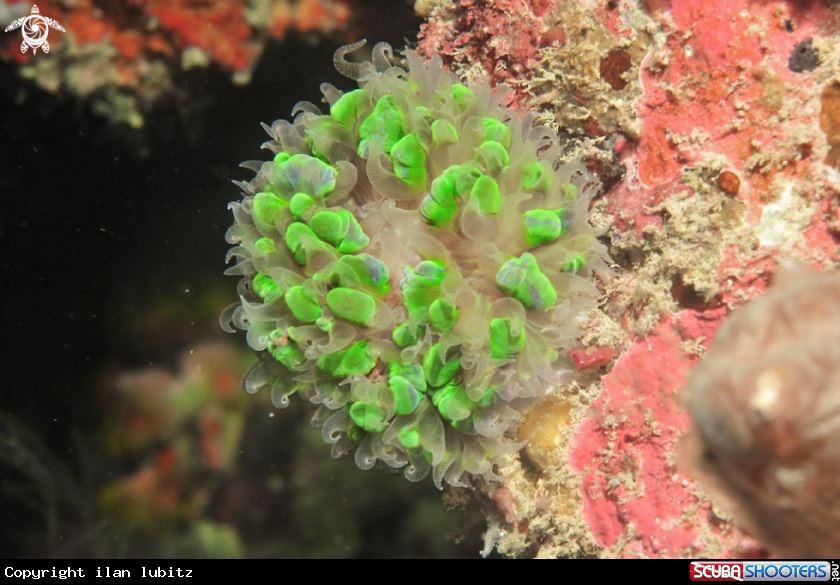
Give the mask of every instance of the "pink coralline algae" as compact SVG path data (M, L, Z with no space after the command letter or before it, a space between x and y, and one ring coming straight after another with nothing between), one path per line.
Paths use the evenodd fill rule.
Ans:
M710 506L689 489L689 481L678 473L673 458L675 445L688 424L688 416L682 404L681 396L687 374L697 358L680 348L684 342L711 338L724 309L719 309L709 314L686 311L666 319L645 339L639 339L623 354L611 372L603 378L603 390L593 406L594 415L579 424L568 452L569 464L583 477L584 517L599 545L619 555L628 557L679 556L689 553L708 554L722 536L719 529L710 519Z
M502 0L495 2L487 2L483 0L460 0L445 5L440 8L446 15L439 14L427 24L422 25L418 50L420 54L429 58L434 55L440 55L458 72L473 77L479 77L480 71L469 71L469 67L477 67L495 84L507 81L527 79L533 63L539 59L538 49L541 37L546 27L541 17L555 1L545 0L534 2L527 0Z
M588 348L580 347L569 350L569 355L574 361L576 366L581 369L592 368L596 368L605 366L617 356L617 351L613 348Z
M631 227L639 237L647 225L661 226L661 217L652 209L686 186L682 170L714 161L718 173L725 176L729 184L740 177L741 186L736 198L745 204L745 221L757 227L767 204L780 196L786 188L801 194L817 194L826 182L821 166L814 166L827 139L819 130L820 90L831 71L799 72L791 70L789 62L798 45L813 38L828 53L827 36L838 29L838 14L821 1L801 5L778 1L757 4L742 0L711 5L701 2L664 3L671 21L666 44L649 52L639 73L645 93L636 105L642 125L641 136L625 159L629 180L611 196L610 209L622 231ZM809 246L832 255L834 240L826 237L826 224L818 217L828 209L828 196L817 204L819 212L802 236ZM729 263L721 267L722 271L733 268Z
M770 278L782 260L794 257L818 267L828 267L839 260L836 243L837 175L830 162L831 135L827 131L825 90L836 74L838 11L824 3L744 2L697 2L647 3L666 36L645 55L639 74L643 92L635 106L642 129L636 141L616 140L616 150L627 176L607 195L607 213L614 223L609 235L617 246L646 254L646 262L627 273L624 282L643 283L630 309L659 322L650 328L626 318L622 323L636 337L603 380L601 394L576 430L568 454L571 465L583 475L584 518L598 544L618 556L725 556L745 554L747 540L690 480L675 469L676 445L690 422L682 398L687 376L730 310L766 292ZM657 285L670 289L663 295L653 292ZM643 279L652 277L666 282L655 284Z

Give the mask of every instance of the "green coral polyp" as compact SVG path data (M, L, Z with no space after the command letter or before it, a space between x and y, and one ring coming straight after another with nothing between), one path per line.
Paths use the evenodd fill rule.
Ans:
M477 201L481 212L495 215L498 211L501 200L501 192L498 184L491 176L483 175L476 179L471 190L471 199Z
M491 350L491 358L503 360L511 359L521 352L524 347L525 341L525 334L522 324L510 318L496 318L491 321L490 326L491 334L490 338Z
M323 87L330 115L319 115L313 104L300 108L294 123L279 121L269 128L274 159L262 164L252 181L241 184L246 196L231 205L235 221L227 236L238 263L227 272L243 278L240 303L225 313L224 327L247 330L249 345L268 356L246 378L249 391L270 387L274 404L285 408L294 393L318 407L312 422L320 426L336 457L354 451L358 467L404 468L406 477L416 482L431 473L436 484L464 485L470 473L494 481L492 459L518 448L505 434L517 424L524 406L556 388L570 372L564 352L575 344L575 317L598 299L592 272L605 269L605 252L588 220L588 207L598 184L580 163L557 164L560 142L550 129L535 125L535 115L503 108L504 91L490 89L485 81L465 86L443 68L439 59L425 61L410 51L405 54L413 70L389 63L390 47L377 45L372 63L351 64L343 58L360 44L338 50L335 65L360 86L344 94L329 85Z
M420 214L425 223L438 227L450 224L458 212L460 201L470 192L477 181L482 175L479 169L470 164L451 166L445 169L441 175L432 182L429 193L420 203Z
M579 255L572 260L563 264L560 270L567 272L577 273L585 267L586 261L584 257Z
M549 279L542 271L533 255L526 252L518 259L511 259L502 266L496 276L496 281L501 289L508 295L518 300L526 309L538 311L551 307L557 302L558 297L557 292Z
M423 370L425 378L429 386L436 388L443 386L452 380L461 367L461 362L458 356L451 356L447 357L439 344L435 344L430 348L423 361Z
M289 203L290 210L292 217L295 221L303 221L304 217L310 209L312 209L315 205L314 199L305 193L295 193L290 200Z
M429 323L438 331L443 332L447 331L453 327L457 320L458 314L457 308L452 305L447 299L437 299L429 305L428 316Z
M336 169L317 158L306 154L291 154L283 152L277 155L274 160L276 166L272 174L276 182L276 187L283 192L290 193L302 192L317 198L323 197L334 190L336 183Z
M550 168L546 168L545 161L535 161L525 166L521 183L523 190L531 190L543 192L547 192L552 189L554 181L554 174Z
M368 351L368 344L364 341L360 341L345 350L323 355L317 359L317 366L319 370L332 377L342 379L357 374L367 374L375 367L376 359Z
M365 95L362 90L354 90L344 94L330 107L330 115L337 121L345 126L351 126L359 116L363 108L362 101Z
M569 224L568 219L568 209L551 210L537 209L528 211L522 216L525 222L526 240L529 246L535 247L547 243L555 241L567 231Z
M382 408L376 405L359 401L352 404L349 411L350 417L356 425L365 431L371 433L380 433L386 429L388 425L388 416L386 411Z
M394 411L396 415L404 416L413 413L419 405L421 400L427 389L426 382L422 367L417 364L403 364L395 363L391 365L389 376L389 387L394 397Z
M304 323L313 323L321 316L321 307L316 296L310 292L306 290L304 286L297 285L290 288L286 291L284 299L292 314L296 319Z
M256 194L253 204L253 217L258 226L262 225L265 228L269 228L275 224L275 219L280 209L289 203L283 201L278 197L271 193L263 193Z
M338 252L347 254L359 251L367 245L370 240L363 231L355 217L347 210L332 211L324 210L317 213L308 221L308 225L314 233L322 240L334 246Z
M462 111L466 109L471 104L475 98L475 93L464 85L459 83L456 83L451 86L450 92Z
M424 186L427 180L426 169L426 152L421 144L418 135L414 132L403 137L396 143L391 151L391 158L394 169L394 173L408 185L414 187Z
M473 423L475 412L481 408L488 407L494 403L496 394L495 388L489 389L477 400L472 400L468 394L464 385L458 382L450 382L443 387L435 391L432 396L432 402L437 408L441 416L452 424L459 431L469 434L475 434L475 428Z
M279 297L283 294L277 283L270 277L261 273L257 273L253 279L253 289L258 296L263 299L269 301Z
M380 297L384 297L390 289L389 280L389 271L387 265L380 260L368 254L363 253L355 255L343 255L337 262L326 268L321 277L330 287L362 288L371 292Z
M401 445L407 449L412 450L416 449L420 447L420 436L417 427L411 426L409 427L404 427L400 429L398 437Z
M423 323L427 322L427 312L428 308L440 294L440 285L447 272L439 260L424 260L413 269L407 266L403 268L405 276L400 286L403 304L412 319Z
M499 143L506 149L510 148L511 140L511 132L509 127L499 119L491 117L484 117L482 123L486 132L486 140Z
M267 349L272 356L289 370L294 370L306 363L306 359L300 347L288 338L288 334L281 330L274 330L269 335L270 341Z
M509 154L503 145L497 141L488 140L481 144L477 149L474 158L476 160L482 162L488 173L492 175L498 175L508 165L509 159Z
M340 287L332 290L327 294L326 298L327 304L334 314L338 317L361 326L367 326L374 315L376 307L375 301L369 294L348 288Z
M395 328L391 338L398 347L404 349L417 344L419 338L421 337L420 330L407 323L402 323Z
M363 158L367 158L369 154L369 146L371 142L376 142L385 153L390 153L394 147L403 136L403 114L392 95L384 95L377 101L373 111L365 120L359 128L359 142L358 153Z
M439 147L457 143L459 139L457 130L454 125L446 120L437 119L432 122L431 127L433 146Z

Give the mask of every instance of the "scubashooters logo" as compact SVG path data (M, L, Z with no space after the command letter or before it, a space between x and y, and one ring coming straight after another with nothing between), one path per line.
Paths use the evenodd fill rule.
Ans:
M28 48L32 49L33 54L37 53L37 49L41 48L44 53L48 53L50 49L47 39L50 27L63 33L65 30L56 20L40 15L37 5L33 5L30 15L16 19L6 27L5 32L16 30L18 28L22 28L23 41L21 45L21 52L26 53Z
M690 580L695 581L827 581L832 580L832 566L837 564L826 561L692 561L690 568Z

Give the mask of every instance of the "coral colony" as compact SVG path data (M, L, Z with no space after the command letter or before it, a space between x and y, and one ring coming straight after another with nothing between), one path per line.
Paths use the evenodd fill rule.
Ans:
M523 408L569 378L571 360L564 356L576 339L575 317L599 296L592 271L605 271L605 249L588 221L588 204L600 185L579 162L557 166L558 138L550 128L536 124L534 115L501 107L507 91L491 88L485 80L465 85L443 69L441 59L425 60L408 50L401 66L386 43L375 46L371 62L349 63L344 56L362 46L362 41L338 50L334 64L342 74L359 82L359 89L343 92L326 83L322 87L329 114L306 102L295 107L293 124L281 119L266 129L272 140L263 145L276 154L272 161L244 163L257 174L250 182L240 184L246 197L230 205L236 221L226 237L234 246L227 258L238 261L227 273L240 276L241 301L222 316L226 329L246 329L248 342L263 358L245 380L249 393L268 388L276 406L284 408L295 393L319 408L313 419L337 458L354 450L358 467L404 468L405 477L418 482L431 471L436 485L465 486L475 475L494 480L493 459L522 447L504 435L520 419Z

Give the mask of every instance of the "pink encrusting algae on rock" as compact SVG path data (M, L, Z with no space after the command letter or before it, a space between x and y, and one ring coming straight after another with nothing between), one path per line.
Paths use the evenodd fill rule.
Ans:
M485 74L494 85L511 80L521 81L528 78L534 64L539 58L538 48L542 34L546 28L541 17L550 1L531 3L527 0L503 0L492 3L474 0L464 0L440 5L435 18L421 27L419 53L428 58L438 54L445 57L457 72L474 78ZM511 105L520 105L521 93L513 94Z
M603 380L603 390L589 417L577 429L570 457L584 473L584 514L598 542L613 554L628 556L724 556L742 553L730 524L716 518L703 494L674 470L676 440L687 430L688 417L680 400L687 375L729 310L765 293L771 275L785 258L793 257L827 269L838 261L836 239L837 173L830 163L831 136L824 130L831 115L823 89L836 83L838 46L830 36L839 27L837 10L817 1L805 7L783 2L728 2L712 7L694 1L667 5L667 42L651 50L639 71L645 94L636 104L642 127L640 137L622 157L629 177L609 193L608 214L615 219L613 241L651 249L658 255L659 275L664 267L674 280L670 293L678 307L693 306L709 327L698 336L663 334L687 314L664 311L649 335L638 337ZM583 465L588 444L610 448L595 466ZM791 552L766 539L768 531L746 523L772 551ZM606 474L622 471L632 482L611 487ZM659 436L637 438L651 420L657 422ZM691 234L702 229L717 230L717 237L706 240ZM622 431L611 441L615 429L603 423L612 415ZM653 373L643 355L661 365ZM673 258L674 244L688 262ZM708 215L702 222L695 212L705 207ZM619 406L628 400L636 409ZM792 336L790 344L806 342Z
M674 447L688 424L688 415L682 404L681 394L689 370L697 358L680 347L685 343L712 337L724 310L718 309L710 314L687 310L662 321L647 338L636 340L602 381L603 391L592 406L593 414L578 425L568 452L569 465L583 477L584 517L599 545L624 556L680 556L687 553L704 556L715 550L723 536L720 529L710 518L711 506L689 488L690 482L675 469L673 459Z

